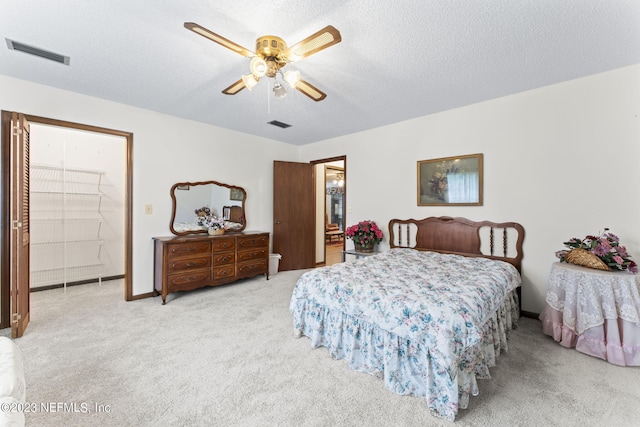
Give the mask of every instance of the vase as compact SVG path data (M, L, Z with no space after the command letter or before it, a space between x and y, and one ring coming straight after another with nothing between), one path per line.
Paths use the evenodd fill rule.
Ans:
M354 242L355 250L358 252L368 253L372 253L374 248L374 245L372 244L369 246L364 246Z
M222 228L216 229L212 228L208 228L208 234L211 235L219 235L224 234L224 231L226 231Z

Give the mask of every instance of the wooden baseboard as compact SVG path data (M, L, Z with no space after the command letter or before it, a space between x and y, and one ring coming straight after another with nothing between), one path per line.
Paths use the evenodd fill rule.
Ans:
M539 313L532 312L526 311L521 311L521 316L538 320L539 318Z

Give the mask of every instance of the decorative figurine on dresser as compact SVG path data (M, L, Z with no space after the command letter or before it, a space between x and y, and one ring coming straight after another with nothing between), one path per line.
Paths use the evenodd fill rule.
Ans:
M174 236L154 237L154 288L162 297L162 303L166 305L166 298L169 293L192 290L208 286L215 286L230 283L240 279L265 274L268 281L269 233L258 231L244 231L246 224L245 206L246 193L243 188L220 183L215 181L177 183L170 189L173 206L170 229Z

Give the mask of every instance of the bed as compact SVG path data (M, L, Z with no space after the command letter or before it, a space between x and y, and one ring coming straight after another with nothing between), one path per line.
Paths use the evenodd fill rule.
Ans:
M467 407L470 396L479 394L477 379L490 379L489 368L495 365L497 357L506 350L508 332L516 327L519 314L519 292L524 228L516 223L475 222L463 218L432 217L420 220L391 220L389 224L389 250L353 261L315 269L304 273L296 283L290 303L295 335L309 337L313 347L326 347L333 358L347 360L349 368L381 377L389 390L399 394L424 397L431 414L453 421L460 410Z

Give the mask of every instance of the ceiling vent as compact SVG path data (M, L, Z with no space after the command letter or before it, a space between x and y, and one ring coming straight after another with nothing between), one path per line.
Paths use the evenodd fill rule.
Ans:
M31 46L18 42L9 39L5 39L9 49L26 53L57 62L65 65L69 65L70 57L62 55Z
M292 126L292 125L275 120L271 121L267 123L284 129Z

